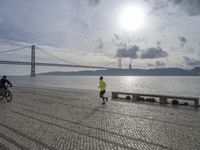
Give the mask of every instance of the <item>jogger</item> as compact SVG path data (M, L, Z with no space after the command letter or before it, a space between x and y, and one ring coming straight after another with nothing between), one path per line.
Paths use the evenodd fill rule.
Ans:
M101 80L99 82L99 86L98 87L100 90L100 95L99 95L103 102L102 103L104 106L105 102L108 102L108 97L105 97L104 95L106 91L106 85L105 80L104 82L102 75L99 80Z

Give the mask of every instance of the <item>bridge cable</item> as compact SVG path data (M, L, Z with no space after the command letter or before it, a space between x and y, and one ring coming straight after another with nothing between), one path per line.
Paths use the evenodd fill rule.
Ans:
M66 63L74 65L78 65L77 64L67 61L64 59L58 57L48 52L42 48L38 47L35 47L44 53L54 58ZM110 64L114 64L114 61L106 65L107 66L112 65ZM111 66L111 68L112 68L112 67Z
M18 51L22 50L26 48L30 48L30 46L24 46L24 47L13 49L8 50L0 51L0 54L7 53L11 52Z
M58 57L48 52L42 48L38 47L36 48L38 49L44 53L54 58L66 63L76 65L74 63L67 61L64 59Z
M112 61L114 62L111 62L105 65L106 66L110 66L116 63L117 62Z

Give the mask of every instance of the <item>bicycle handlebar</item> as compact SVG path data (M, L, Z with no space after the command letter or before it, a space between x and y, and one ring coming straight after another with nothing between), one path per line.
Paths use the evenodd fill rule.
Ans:
M13 87L13 85L6 85L6 87Z

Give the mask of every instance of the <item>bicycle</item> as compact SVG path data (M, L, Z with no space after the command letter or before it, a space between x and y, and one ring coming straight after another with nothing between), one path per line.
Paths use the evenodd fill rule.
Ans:
M6 89L6 91L4 88L0 88L0 100L3 100L4 96L5 98L7 101L7 102L11 102L12 98L12 92L8 89L8 85ZM11 86L10 85L10 87L11 87Z

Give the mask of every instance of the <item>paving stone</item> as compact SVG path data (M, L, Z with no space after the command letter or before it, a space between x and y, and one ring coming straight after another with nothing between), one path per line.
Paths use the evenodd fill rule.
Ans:
M98 91L69 89L21 87L15 87L13 90L13 94L14 98L12 102L8 103L4 101L0 101L0 148L7 150L12 149L39 149L66 150L70 149L85 150L121 150L125 149L146 150L180 149L185 150L198 150L200 146L200 114L199 110L191 107L181 107L177 108L166 106L160 106L156 104L152 104L135 102L129 103L121 101L115 101L111 100L104 106L101 105L101 101L98 97Z

